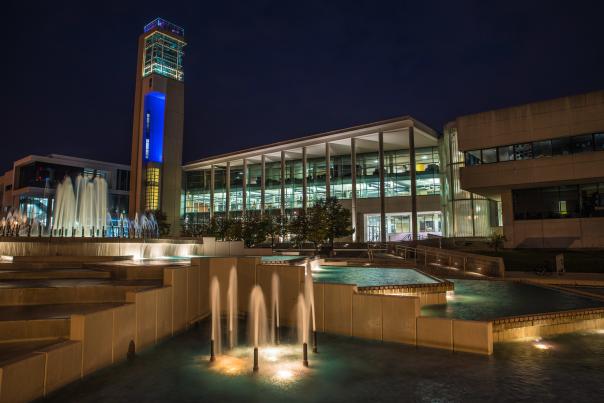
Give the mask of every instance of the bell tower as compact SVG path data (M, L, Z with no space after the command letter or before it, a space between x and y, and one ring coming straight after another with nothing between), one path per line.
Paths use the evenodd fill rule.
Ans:
M134 108L131 159L131 175L129 213L132 218L137 213L148 211L162 211L166 216L166 220L170 225L170 235L175 236L179 235L179 226L182 173L182 159L184 108L184 96L183 49L186 45L184 38L184 29L161 18L156 18L144 27L144 32L139 36Z

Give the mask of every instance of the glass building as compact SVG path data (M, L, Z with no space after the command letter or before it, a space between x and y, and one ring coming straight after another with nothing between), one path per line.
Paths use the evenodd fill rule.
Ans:
M125 165L54 154L44 156L31 155L14 162L13 169L0 178L0 185L3 190L1 217L10 210L18 211L19 213L37 221L48 228L52 227L52 219L55 202L55 192L58 184L69 176L75 184L76 177L81 174L88 177L101 176L107 181L108 189L107 211L116 221L121 214L128 215L130 175L129 166Z
M404 117L306 137L197 161L184 166L184 199L181 213L185 224L192 230L218 217L240 217L243 213L293 215L327 197L337 197L351 212L355 233L351 239L358 241L392 241L419 239L434 235L442 236L447 234L441 203L442 183L448 181L443 173L442 146L437 132L411 117Z
M448 236L465 237L485 237L490 236L494 228L502 225L500 201L488 198L462 189L460 181L460 170L465 164L464 153L458 149L458 133L454 124L450 124L445 127L443 136L440 142L440 155L442 163L441 176L441 186L444 233Z

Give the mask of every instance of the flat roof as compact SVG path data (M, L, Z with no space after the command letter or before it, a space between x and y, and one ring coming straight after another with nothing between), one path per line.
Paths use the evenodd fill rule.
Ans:
M527 108L534 108L537 110L543 110L558 109L561 102L563 103L568 102L572 104L584 104L587 100L600 99L604 98L604 90L596 90L587 92L552 98L545 99L502 107L458 116L452 121L448 122L445 126L445 128L454 127L459 119L476 118L481 115L488 115L494 113L509 112L516 109Z
M38 161L42 162L74 166L84 168L112 168L130 171L130 166L128 165L110 162L95 160L57 154L49 154L44 156L32 154L15 161L13 165L15 167Z
M404 132L410 127L415 128L416 138L416 147L435 146L439 137L439 133L427 125L410 116L406 115L400 117L364 124L347 128L314 134L293 139L273 143L209 157L183 164L183 170L187 171L199 169L210 165L219 164L234 160L246 159L283 151L288 151L292 149L320 145L326 142L333 142L336 147L338 141L359 137L377 135L380 131L384 133L385 137L384 141L385 149L388 149L386 136ZM402 145L408 143L408 139L403 138ZM336 151L333 155L338 155Z

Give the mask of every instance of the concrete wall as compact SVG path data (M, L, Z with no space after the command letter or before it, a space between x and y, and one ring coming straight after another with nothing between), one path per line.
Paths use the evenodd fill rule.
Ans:
M64 239L58 238L14 238L13 240L0 242L0 255L15 256L130 256L137 258L150 258L164 256L178 256L201 255L203 251L202 244L193 241L151 240L132 240L124 239L98 240L87 238Z
M0 364L0 402L29 401L43 396L75 380L90 374L99 369L126 359L130 343L134 341L137 352L151 346L177 332L183 331L193 322L199 320L207 314L208 306L208 273L209 268L199 265L188 268L169 268L164 271L164 287L128 292L124 299L131 303L120 306L88 314L72 315L69 333L70 341L59 343L4 363ZM5 337L16 337L8 326ZM212 266L215 271L224 261L219 260ZM42 330L33 329L34 334L39 334Z
M15 360L3 363L0 369L0 403L17 402L27 402L43 396L44 390L45 364L45 358L43 354L32 353Z
M325 333L330 333L351 336L353 335L353 295L356 290L356 286L352 285L338 284L333 284L323 283L323 325Z
M374 340L403 343L455 351L492 355L493 343L492 322L469 321L432 317L420 317L420 297L376 294L364 294L356 292L356 287L351 285L315 283L315 306L317 310L317 330L324 332Z
M69 336L70 332L70 324L69 319L58 318L60 319L35 319L31 320L27 319L23 320L4 321L0 321L0 342L8 342L29 339L41 340L46 339L56 339Z
M493 324L493 337L495 342L508 341L528 338L532 338L579 331L599 329L604 328L604 308L590 308L569 311L538 314L503 318L495 320Z
M425 266L432 264L439 264L457 268L461 271L466 271L473 272L494 277L505 277L505 266L503 258L456 251L419 245L417 248L418 252L416 257L418 264Z
M82 343L75 341L65 341L65 342L53 345L38 351L45 359L44 396L80 378L81 374L82 350Z
M87 286L85 287L57 287L53 288L49 287L43 288L3 288L0 294L0 306L13 306L51 304L90 303L117 302L125 302L125 296L128 291L134 290L141 287L133 286Z
M455 120L458 133L459 149L464 151L501 145L521 143L527 141L535 141L577 134L597 132L604 130L604 91L596 91L588 93L517 106L460 117Z
M544 158L503 162L463 167L460 172L461 185L463 189L483 194L496 193L507 189L527 187L534 188L560 184L565 181L577 181L598 182L604 178L604 159L601 152L585 152L587 153L555 156Z
M492 322L471 321L455 319L457 320L453 320L453 347L454 351L474 353L490 355L493 351L493 327Z

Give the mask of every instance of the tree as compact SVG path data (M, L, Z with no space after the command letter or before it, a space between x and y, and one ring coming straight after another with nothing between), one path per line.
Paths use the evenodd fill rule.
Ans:
M335 239L352 235L354 231L351 220L351 212L343 207L335 197L330 197L325 201L324 206L325 213L324 213L326 222L325 222L327 237L330 248L330 253L333 253Z
M227 219L226 222L227 229L226 230L226 234L225 238L229 241L235 241L242 240L243 236L243 229L242 220L238 219Z
M494 230L489 238L488 244L496 253L502 247L503 247L504 242L508 240L507 239L504 235Z
M300 248L304 242L308 239L309 234L309 230L308 215L303 209L299 214L295 215L290 221L287 226L287 231L290 235L290 238L295 247Z
M267 237L267 231L266 226L260 219L257 214L247 212L243 218L242 227L242 239L244 240L246 247L250 247L256 245L265 241Z
M327 230L324 203L321 199L312 207L307 210L307 232L306 236L309 241L313 243L316 251L320 248L327 238Z
M285 233L286 224L285 226L285 220L282 216L280 211L275 214L267 214L263 217L262 222L262 226L266 231L267 235L271 240L271 247L275 247L275 241L279 236L283 236Z

